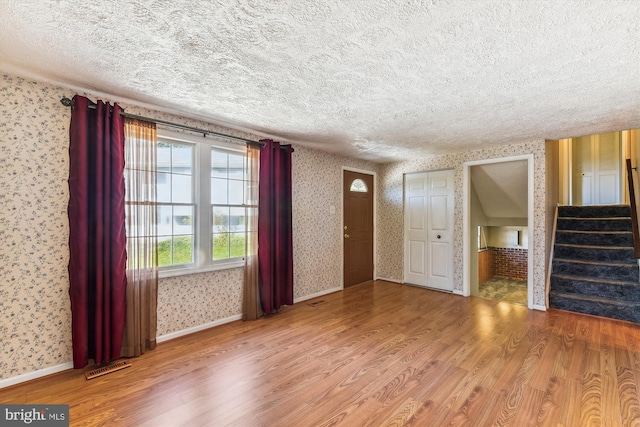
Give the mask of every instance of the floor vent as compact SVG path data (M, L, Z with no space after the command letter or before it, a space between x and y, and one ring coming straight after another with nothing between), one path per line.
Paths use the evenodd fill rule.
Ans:
M130 367L131 365L130 363L123 361L124 362L119 362L106 366L100 368L85 372L85 376L87 380L88 380L104 375L126 368Z
M313 307L323 304L327 303L326 302L325 300L319 300L321 301L317 301L309 303L308 305Z

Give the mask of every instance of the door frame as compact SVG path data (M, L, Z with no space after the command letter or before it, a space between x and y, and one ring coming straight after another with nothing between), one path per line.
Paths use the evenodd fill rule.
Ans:
M340 275L340 286L343 291L344 289L344 272L345 268L344 263L344 244L343 240L344 228L344 171L354 172L373 176L374 191L373 192L373 274L373 280L377 280L377 195L378 188L377 177L377 173L374 171L365 170L346 166L342 166L340 179L341 185L340 196L340 226L338 233L340 244L340 252L341 260L340 264L341 268Z
M462 294L467 298L470 294L470 260L471 254L470 241L471 219L469 210L470 204L470 191L471 181L469 168L473 166L500 163L523 160L527 160L528 174L528 214L527 222L529 247L528 252L527 291L527 305L529 309L534 309L533 298L533 274L535 258L534 254L537 243L534 234L534 154L526 154L522 155L465 162L463 164L463 289Z

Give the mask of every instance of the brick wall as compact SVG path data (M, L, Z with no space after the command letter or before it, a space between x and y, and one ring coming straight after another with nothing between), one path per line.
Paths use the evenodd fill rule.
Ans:
M519 280L527 280L528 249L508 248L492 248L493 254L493 273L495 277L505 278Z

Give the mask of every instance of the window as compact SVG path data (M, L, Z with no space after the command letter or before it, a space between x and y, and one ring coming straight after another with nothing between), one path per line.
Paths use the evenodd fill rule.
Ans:
M158 227L158 263L159 267L194 263L194 213L195 209L194 196L194 144L165 140L159 137L157 153L157 195L158 205L157 209Z
M246 157L244 146L227 143L216 138L158 131L157 189L158 195L158 256L161 276L167 276L241 266L244 258L246 233L245 214Z
M366 193L368 191L366 183L361 179L355 179L352 183L350 187L350 191L355 192L362 192Z
M213 260L229 259L245 256L245 240L246 226L245 222L244 191L246 187L246 168L245 155L219 148L211 148L211 207L213 228L212 253Z

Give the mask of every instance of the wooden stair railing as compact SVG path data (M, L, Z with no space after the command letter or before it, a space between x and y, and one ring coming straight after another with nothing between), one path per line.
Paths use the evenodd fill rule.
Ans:
M630 159L626 159L626 165L628 182L628 186L630 206L631 212L632 228L634 247L634 253L636 258L640 258L640 235L638 221L637 206L634 185L632 164Z

